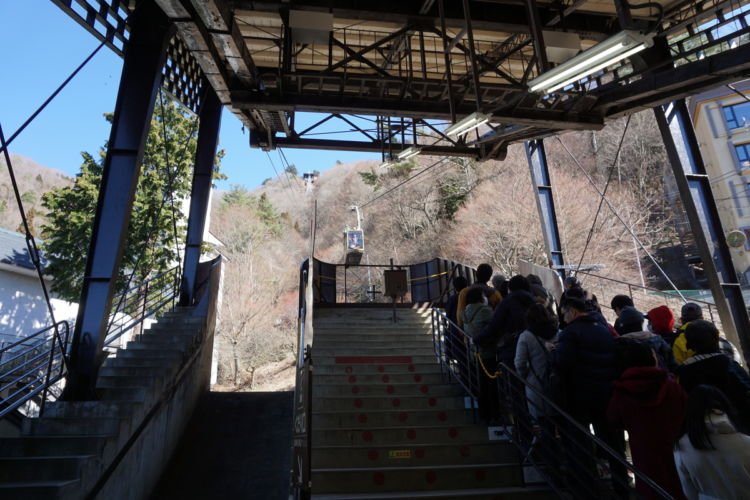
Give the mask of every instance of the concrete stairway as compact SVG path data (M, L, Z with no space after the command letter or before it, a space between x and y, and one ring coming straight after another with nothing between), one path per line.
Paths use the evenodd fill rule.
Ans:
M514 446L508 441L490 440L488 428L475 423L470 410L466 410L461 388L444 380L433 351L429 311L398 309L398 323L392 323L392 310L343 308L315 310L313 351L312 492L315 499L458 498L485 499L552 498L548 488L538 485L525 487L519 456Z
M195 351L201 340L200 334L204 318L194 318L181 313L168 313L137 341L128 343L127 349L121 349L103 363L97 385L99 400L87 402L57 402L49 404L42 418L26 419L22 422L21 437L0 439L0 497L4 500L77 499L86 497L134 433L174 380L177 373ZM137 498L142 485L132 485L133 491L111 496ZM144 472L144 484L148 474Z

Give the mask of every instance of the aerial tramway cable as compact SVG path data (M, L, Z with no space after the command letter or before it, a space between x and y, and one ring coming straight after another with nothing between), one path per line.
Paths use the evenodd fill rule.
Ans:
M617 210L598 188L589 174L558 136L557 139L563 148L586 177L590 183L608 206L615 216L623 225L640 247L646 254L666 280L679 296L684 303L688 301L672 281L650 252L646 248L631 228L622 218Z
M430 170L443 163L448 160L445 157L438 160L414 175L408 178L384 192L368 201L360 206L361 209L371 204L404 185L405 184L418 177Z

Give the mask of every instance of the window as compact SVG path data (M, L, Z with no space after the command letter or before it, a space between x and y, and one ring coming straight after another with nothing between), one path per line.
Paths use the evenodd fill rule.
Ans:
M750 142L745 144L735 145L735 150L739 164L739 170L750 169Z
M750 124L750 102L742 102L737 104L723 107L724 114L728 127L730 130L739 128L745 126L746 123Z

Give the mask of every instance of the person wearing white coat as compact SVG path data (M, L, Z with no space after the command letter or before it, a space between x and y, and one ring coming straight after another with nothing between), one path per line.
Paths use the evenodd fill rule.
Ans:
M714 386L700 385L691 391L688 398L686 422L686 432L677 443L674 451L675 463L685 495L690 500L737 500L750 498L750 436L738 432L733 422L734 410L724 394Z

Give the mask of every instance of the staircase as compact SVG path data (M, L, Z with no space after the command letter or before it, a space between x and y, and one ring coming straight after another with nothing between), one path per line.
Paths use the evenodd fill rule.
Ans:
M187 312L167 313L137 341L129 342L126 349L120 349L103 363L97 383L98 401L80 402L57 402L48 404L43 417L24 419L20 437L0 439L0 496L3 500L74 499L86 498L127 443L143 447L143 440L137 441L145 417L158 406L181 370L196 352L201 340L201 332L205 317L190 317ZM131 492L126 488L116 494L102 493L101 498L143 498L148 494L149 476L160 471L142 471L143 484L133 484ZM180 429L164 429L168 434ZM157 445L153 451L156 455L160 449ZM163 443L170 436L163 436Z
M410 498L531 499L552 497L550 490L543 485L525 486L518 451L509 441L491 439L488 427L475 423L459 386L448 383L441 373L433 350L429 310L398 309L398 323L392 323L392 311L388 309L315 309L313 351L312 492L315 499L383 499Z

